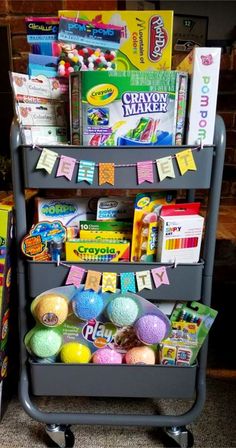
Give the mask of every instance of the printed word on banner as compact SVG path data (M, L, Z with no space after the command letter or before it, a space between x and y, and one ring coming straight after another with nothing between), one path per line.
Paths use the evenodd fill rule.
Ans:
M52 172L53 168L58 156L58 153L55 152L45 148L43 148L41 153L40 157L36 166L36 169L45 169L50 175Z
M157 289L160 285L164 284L168 285L170 284L169 281L166 269L163 265L162 267L156 268L151 270L152 275L155 286Z
M98 292L100 287L100 285L101 273L96 271L88 270L85 284L84 288L85 290L90 289L95 290L93 291Z
M121 293L132 292L132 293L136 293L135 276L136 275L132 272L128 272L126 273L121 273L120 276L121 289Z
M116 291L117 275L116 273L108 272L103 272L102 283L102 292L111 292L115 293Z
M99 163L99 185L104 185L102 184L108 183L112 185L114 185L115 179L115 172L114 163Z
M62 155L60 158L60 160L57 172L56 177L64 176L69 180L71 180L73 175L74 167L75 167L76 159Z
M95 162L82 160L79 163L79 168L77 178L77 182L85 181L89 183L89 184L93 184L94 173L95 167Z
M185 150L180 152L175 155L178 163L179 168L181 175L185 174L188 170L192 170L196 171L197 169L193 156L192 151L191 149L187 149Z
M137 170L138 184L140 184L146 181L152 183L154 182L153 171L153 163L150 159L149 161L137 162Z
M143 290L144 288L148 289L152 289L151 279L150 272L149 270L145 270L147 271L142 271L136 272L136 278L137 282L138 290L139 291Z
M156 160L156 163L159 177L160 181L164 180L166 177L175 178L174 168L173 167L172 156L168 156Z
M86 271L82 268L75 266L71 266L68 276L66 280L66 285L70 285L72 284L77 287L79 287L82 281L84 274Z

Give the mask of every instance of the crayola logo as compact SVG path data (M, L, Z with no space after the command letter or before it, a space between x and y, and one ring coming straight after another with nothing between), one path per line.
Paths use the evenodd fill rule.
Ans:
M101 84L94 87L89 90L86 97L89 104L97 106L106 105L110 103L115 100L118 94L118 90L117 87L111 84L107 84L103 83L105 84Z

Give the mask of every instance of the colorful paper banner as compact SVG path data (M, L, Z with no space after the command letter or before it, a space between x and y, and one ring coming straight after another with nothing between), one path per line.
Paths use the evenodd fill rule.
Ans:
M159 177L160 181L161 181L167 177L174 178L175 178L175 175L173 166L172 157L171 156L167 156L156 160L156 163Z
M166 267L162 266L161 267L153 269L151 271L154 283L156 288L163 284L169 285L169 281L166 269Z
M60 158L60 160L57 172L56 177L64 176L69 180L71 180L73 175L74 167L75 167L76 159L62 155Z
M139 291L143 290L144 288L148 289L152 289L151 279L150 272L149 270L144 270L146 271L142 271L136 272L136 278L137 282L138 290Z
M100 286L101 273L96 271L88 270L86 280L84 289L87 290L87 289L91 289L95 291L97 293L100 287L99 284Z
M71 266L70 269L68 276L66 280L66 285L70 285L72 284L76 286L77 287L79 287L81 283L85 272L86 272L84 269L77 266Z
M102 292L107 292L107 291L115 293L116 291L117 275L116 273L108 272L103 272L102 283Z
M49 173L47 174L51 174L58 155L59 154L51 150L44 148L43 147L40 157L36 166L36 169L44 169Z
M77 177L77 182L86 181L90 184L93 184L94 173L95 167L95 162L89 161L81 160L79 164L78 176Z
M114 185L115 179L115 174L114 163L99 163L99 185L104 185L102 184L108 183L112 185Z
M191 149L187 149L185 150L180 152L175 155L176 157L179 168L181 175L185 174L188 170L197 170L197 169L193 156L192 151Z
M140 184L146 181L152 183L154 182L153 173L153 163L150 159L150 161L137 162L137 170L138 184Z
M136 293L135 276L133 272L128 272L126 273L121 273L120 276L121 289L121 293L131 292Z

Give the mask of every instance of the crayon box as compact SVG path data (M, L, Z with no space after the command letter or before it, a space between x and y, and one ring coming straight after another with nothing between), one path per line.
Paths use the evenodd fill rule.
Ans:
M129 70L152 70L171 69L172 45L173 23L173 11L125 11L92 11L60 10L59 16L74 18L78 18L99 23L110 24L122 27L122 35L119 48L116 59L117 69L122 71Z
M199 261L204 219L203 217L199 215L200 203L187 203L185 204L167 205L162 207L159 222L159 226L157 252L157 261L161 262L170 263L176 262L181 263L195 263Z
M193 51L193 60L192 77L191 82L188 114L187 123L187 139L186 143L192 145L199 144L199 139L205 144L211 145L213 142L215 123L216 110L220 64L221 58L221 48L211 48L205 47L199 48L195 47Z
M152 146L182 144L182 140L184 129L187 92L187 74L183 72L159 70L146 72L136 71L100 71L88 72L84 71L71 76L71 83L79 76L78 98L80 109L80 117L79 124L81 144L92 146ZM73 91L73 87L69 90Z
M104 262L109 262L124 261L126 262L130 260L130 242L125 240L108 239L104 240L96 239L98 240L94 240L74 239L76 240L66 241L65 245L66 255L66 260L68 261L87 262L91 261Z

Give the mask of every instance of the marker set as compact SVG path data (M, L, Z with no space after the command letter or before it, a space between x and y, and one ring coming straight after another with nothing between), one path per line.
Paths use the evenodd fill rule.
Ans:
M165 249L168 250L178 249L189 248L197 247L198 243L198 238L196 237L192 237L194 238L180 238L168 240L166 242Z

